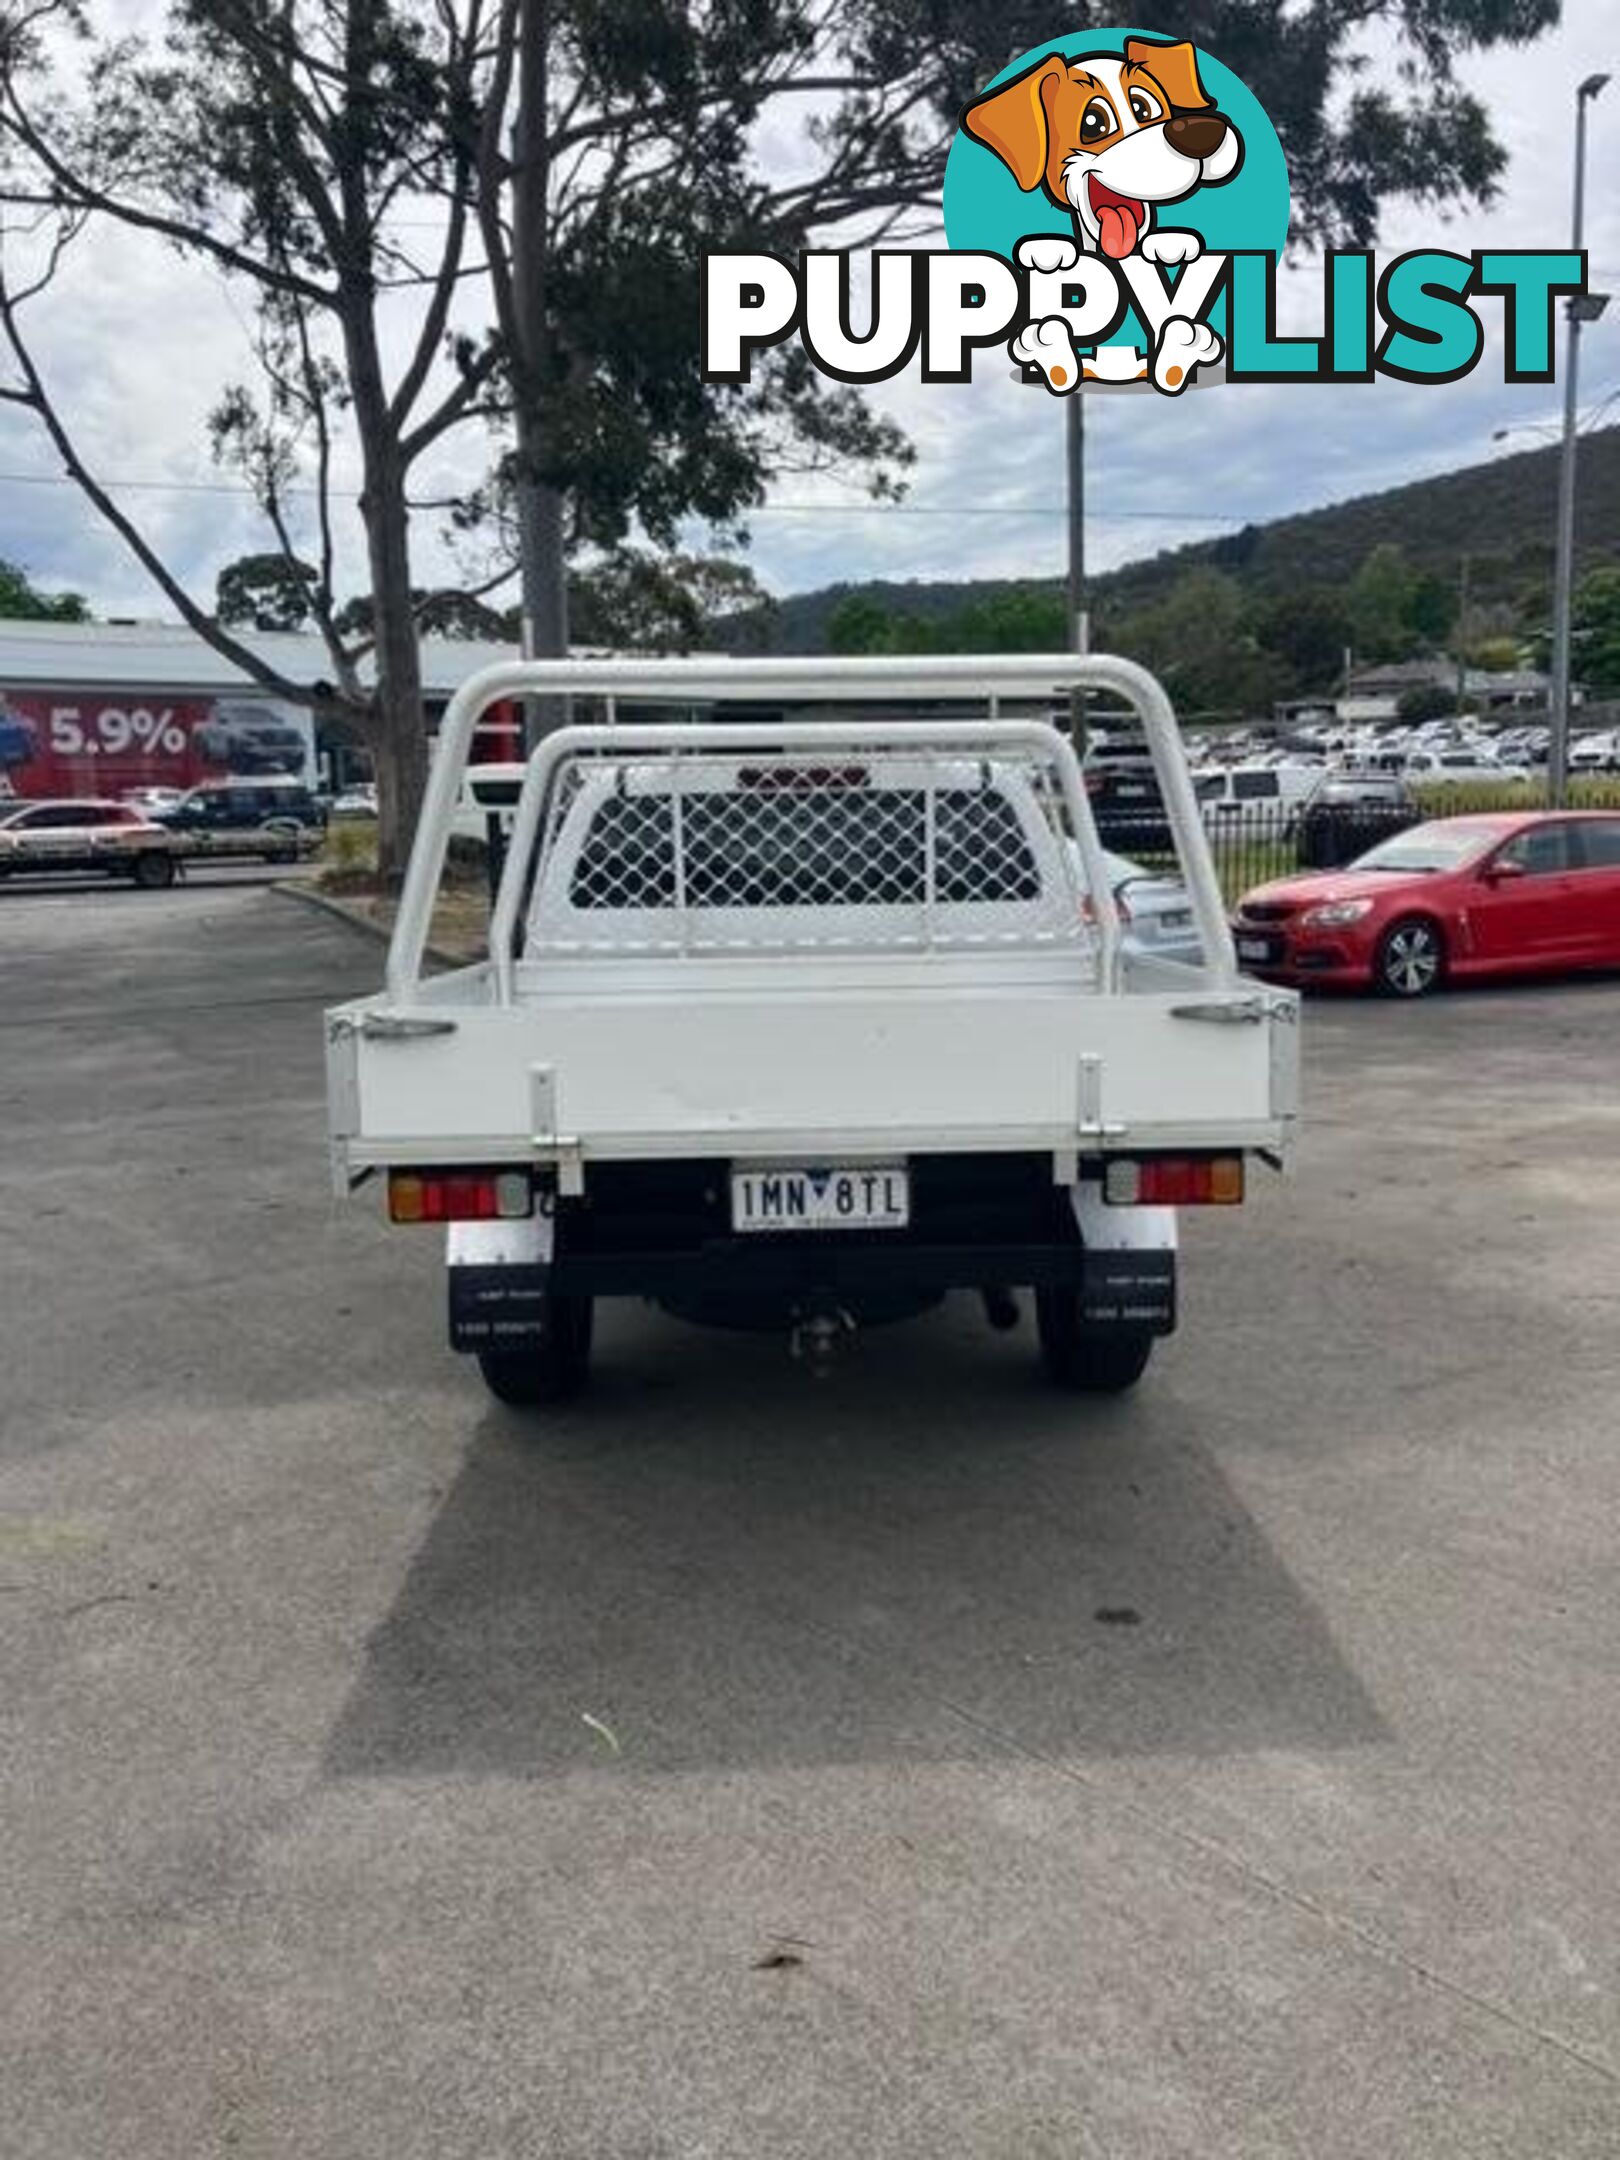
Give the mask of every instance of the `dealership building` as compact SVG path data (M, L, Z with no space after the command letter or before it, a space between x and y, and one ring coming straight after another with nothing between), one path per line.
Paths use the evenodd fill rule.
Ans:
M131 786L188 785L227 771L280 771L334 791L365 772L365 758L350 735L322 725L310 707L270 694L196 634L183 626L124 623L67 623L0 620L0 789L25 796L116 794ZM485 666L519 657L515 645L426 637L419 646L429 724L433 728L449 696L469 674ZM331 677L331 662L322 639L311 635L245 631L232 636L285 680L314 688Z

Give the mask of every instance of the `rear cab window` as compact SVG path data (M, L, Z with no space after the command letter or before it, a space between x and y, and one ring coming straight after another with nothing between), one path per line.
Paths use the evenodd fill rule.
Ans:
M921 905L926 885L926 811L922 790L879 789L868 793L780 789L758 794L737 790L694 794L683 803L681 868L687 905L706 908L756 908ZM574 865L568 890L574 908L673 907L677 891L674 807L669 797L612 797L598 808ZM935 900L962 905L1035 899L1042 886L1034 852L1008 799L996 791L940 790L935 800Z
M677 801L663 774L595 775L580 785L545 848L530 910L529 941L551 945L691 945L713 950L754 945L888 945L1004 937L1089 943L1059 806L1034 785L1011 783L953 760L932 788L888 772L870 778L862 768L813 773L802 783L777 766L682 778Z

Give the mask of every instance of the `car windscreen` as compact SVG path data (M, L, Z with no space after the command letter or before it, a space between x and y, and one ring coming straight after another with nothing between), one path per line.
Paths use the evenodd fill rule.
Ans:
M1444 872L1459 869L1481 854L1501 836L1498 830L1433 825L1416 827L1385 840L1350 864L1351 869L1407 873Z

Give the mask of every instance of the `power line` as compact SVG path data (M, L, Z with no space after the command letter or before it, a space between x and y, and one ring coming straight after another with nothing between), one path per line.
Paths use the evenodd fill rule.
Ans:
M749 507L742 516L793 515L1031 518L1063 518L1067 513L1063 505L995 505L980 503L915 504L906 502L870 501L854 503L769 503ZM253 490L245 484L219 481L102 478L101 486L127 492L172 492L253 498ZM1198 523L1240 526L1251 521L1245 514L1159 509L1107 511L1105 521ZM77 486L69 475L0 472L0 485L57 486ZM285 495L319 496L318 489L293 485L279 491ZM329 493L344 500L359 500L359 490L332 488Z
M102 479L98 483L106 488L132 492L176 492L254 497L254 491L245 483L142 479ZM77 487L77 483L67 474L14 473L0 472L0 484L16 485ZM281 494L317 497L321 491L312 487L293 485L279 490ZM359 500L359 490L331 488L329 494L351 500Z
M906 516L1067 517L1064 505L915 504L879 502L852 504L766 504L752 507L742 514L748 518L769 514L896 515ZM1100 514L1105 522L1116 520L1190 522L1241 525L1253 520L1241 513L1215 513L1172 510L1111 510Z

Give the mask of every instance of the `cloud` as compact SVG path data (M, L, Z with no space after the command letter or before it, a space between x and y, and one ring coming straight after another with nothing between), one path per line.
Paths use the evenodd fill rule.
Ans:
M1152 396L1087 400L1087 559L1096 570L1252 521L1400 483L1489 455L1493 428L1554 417L1558 391L1502 383L1495 306L1487 307L1492 347L1473 376L1442 390L1382 381L1368 387L1199 387L1177 402ZM205 420L224 383L252 371L242 296L157 243L112 233L89 239L36 313L41 351L86 456L108 481L170 484L118 490L167 558L205 601L221 564L268 541L254 505L209 464ZM1010 361L988 353L970 386L881 385L873 401L904 424L919 453L908 503L873 507L850 482L785 477L752 523L754 567L768 588L783 592L841 579L1058 575L1065 561L1064 409L1041 388L1015 382ZM1486 104L1512 159L1498 204L1453 225L1442 244L1561 245L1567 234L1574 83L1611 62L1613 0L1572 0L1557 31L1530 47L1466 59L1459 72ZM85 589L99 612L154 617L170 611L145 573L61 476L52 450L28 415L0 406L0 476L0 509L0 554L20 561L40 582ZM1588 204L1593 282L1620 291L1620 81L1592 111ZM338 537L343 588L364 589L365 553L352 448L342 460ZM1320 268L1309 261L1283 278L1279 327L1307 333L1320 319ZM423 479L425 493L447 493L479 470L489 445L469 433L450 440ZM1620 328L1611 319L1586 338L1586 406L1620 382ZM431 514L412 533L421 583L455 575ZM1432 222L1413 209L1389 216L1379 243L1383 254L1433 239ZM769 145L773 160L791 163L794 145L785 135ZM408 325L396 319L389 334L396 357Z
M1087 561L1096 572L1227 528L1402 484L1494 455L1495 428L1556 420L1562 389L1503 382L1499 303L1486 302L1487 352L1472 375L1441 389L1382 379L1370 386L1212 386L1179 400L1089 396L1086 407ZM783 483L754 525L756 571L780 593L843 577L1058 576L1066 563L1062 411L1041 387L1018 384L988 356L969 390L896 381L877 399L911 434L919 453L906 515L801 513L783 506L806 499L803 483ZM1378 240L1381 258L1419 245L1529 247L1568 245L1574 84L1612 65L1618 78L1590 113L1586 236L1594 285L1620 294L1620 68L1613 51L1613 0L1572 0L1558 29L1532 46L1463 59L1458 73L1487 107L1510 162L1495 204L1444 225L1413 206L1390 211ZM1611 313L1584 341L1582 411L1620 385L1620 297ZM1321 264L1308 259L1280 279L1279 332L1312 335L1322 323ZM1502 449L1529 447L1530 435Z

